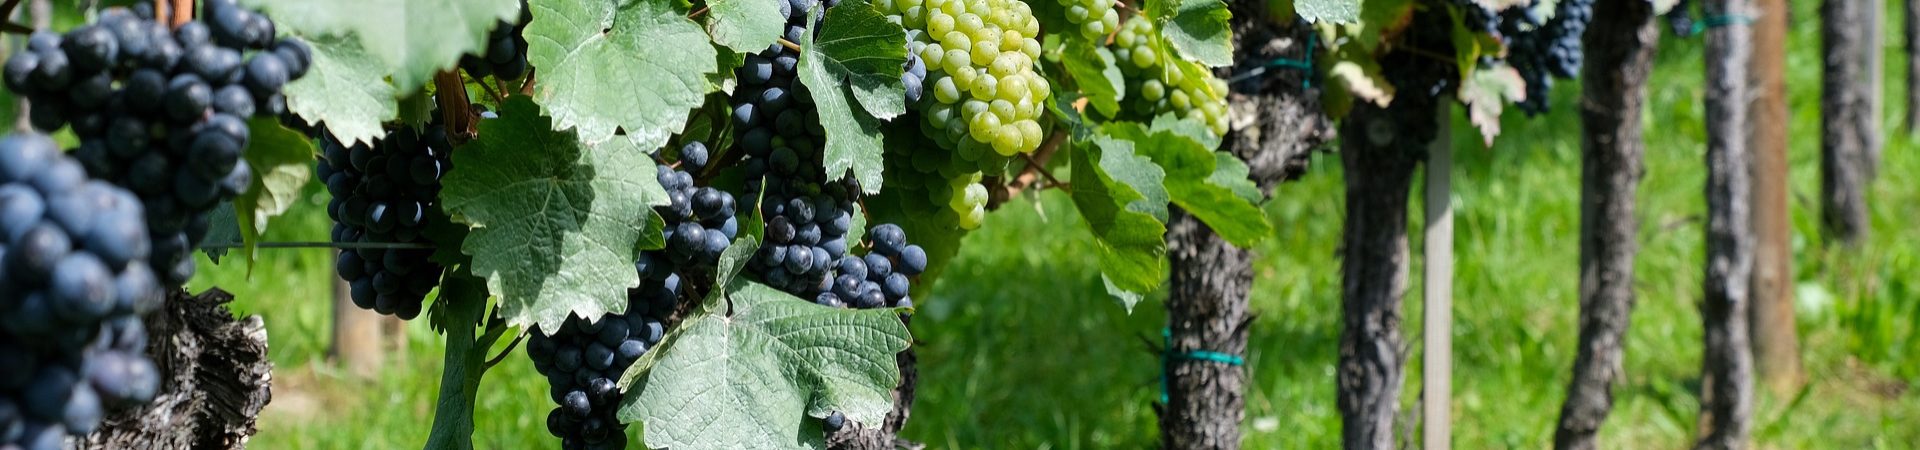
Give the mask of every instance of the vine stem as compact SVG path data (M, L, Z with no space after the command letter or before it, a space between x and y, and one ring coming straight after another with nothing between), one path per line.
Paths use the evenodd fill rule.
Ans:
M783 38L777 38L779 43L783 46L788 48L797 52L803 49L797 44L787 40Z
M177 28L191 21L193 17L194 7L194 0L172 0L171 14L169 22L171 27Z
M690 19L697 18L704 14L708 11L709 7L703 5L702 7L689 13L688 18Z
M538 68L530 68L527 75L523 81L519 91L520 95L526 95L531 96L536 85L536 77L538 72Z
M485 93L492 98L498 103L505 103L505 97L500 94L494 87L489 85L482 80L476 79L478 85L480 85Z
M288 249L323 248L338 249L436 249L433 245L416 243L382 243L372 242L350 243L318 242L264 242L255 244L255 248ZM201 244L200 249L229 249L242 248L245 244L234 242Z
M490 370L505 359L507 357L512 354L516 347L523 341L530 331L524 331L516 335L514 340L509 343L500 353L485 362L484 367Z
M1030 188L1036 188L1035 183L1042 177L1048 179L1052 184L1036 187L1040 189L1051 188L1070 189L1070 185L1059 181L1044 166L1059 149L1068 137L1065 132L1056 130L1033 154L1022 154L1029 164L1012 180L1002 188L1003 195L989 198L988 209L997 209L1000 204Z
M465 84L457 70L444 70L436 74L433 79L436 90L435 98L441 110L444 127L449 139L457 146L474 138L477 134L475 126L477 115L473 112Z
M11 19L21 0L7 0L3 3L0 3L0 32L19 34L29 34L33 31L32 27L12 22Z

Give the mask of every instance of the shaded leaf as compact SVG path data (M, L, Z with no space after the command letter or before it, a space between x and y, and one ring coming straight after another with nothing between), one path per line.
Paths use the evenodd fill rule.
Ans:
M1164 262L1166 248L1163 236L1166 230L1168 195L1163 185L1164 171L1147 158L1136 154L1133 142L1099 134L1092 141L1076 146L1071 165L1074 181L1071 197L1094 235L1103 276L1113 290L1134 294L1118 296L1129 311L1139 300L1139 295L1156 289L1166 276Z
M243 244L243 255L249 266L249 273L256 257L255 250L261 236L265 234L271 219L282 214L296 202L302 189L313 177L316 156L312 142L306 136L282 126L276 118L253 118L248 121L250 140L243 158L254 174L249 189L232 200Z

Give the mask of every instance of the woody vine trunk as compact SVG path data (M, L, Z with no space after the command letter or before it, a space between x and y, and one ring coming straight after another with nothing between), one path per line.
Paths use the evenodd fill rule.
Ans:
M1749 83L1747 69L1752 50L1748 32L1742 25L1710 28L1705 36L1706 51L1707 185L1706 273L1701 308L1705 334L1701 390L1701 410L1697 430L1696 449L1745 449L1751 428L1753 376L1747 309L1751 300L1749 293L1754 254L1754 237L1752 233L1748 138ZM1754 13L1749 0L1712 0L1704 4L1707 16L1749 16Z
M1583 140L1579 284L1580 304L1578 352L1555 434L1556 449L1596 449L1598 430L1612 410L1614 388L1623 373L1624 343L1635 301L1633 285L1639 223L1635 213L1637 188L1644 171L1643 111L1647 94L1647 83L1660 35L1649 1L1632 0L1594 3L1594 17L1584 36L1587 62L1584 66L1581 112Z
M1197 219L1176 207L1173 211L1166 236L1171 264L1171 294L1167 303L1171 354L1200 351L1245 355L1250 321L1247 296L1253 279L1248 250L1234 247ZM1318 95L1306 82L1312 74L1298 71L1276 71L1237 84L1229 96L1236 128L1224 138L1223 147L1248 163L1252 179L1270 195L1275 184L1303 171L1307 153L1327 140L1331 130L1317 103ZM1168 402L1159 409L1163 448L1175 449L1236 449L1240 447L1247 368L1218 362L1172 358L1164 368ZM1310 55L1309 27L1303 24L1275 24L1268 20L1265 1L1237 1L1231 3L1238 61L1268 61L1278 58L1302 59ZM1221 69L1222 77L1231 77L1238 69Z

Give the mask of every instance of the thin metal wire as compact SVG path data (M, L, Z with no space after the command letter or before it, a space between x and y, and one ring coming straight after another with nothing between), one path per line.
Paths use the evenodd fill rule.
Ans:
M417 243L384 243L372 242L350 243L318 242L263 242L255 244L255 248L286 249L320 248L333 249L437 249L434 245ZM245 244L236 242L227 243L207 243L199 246L203 249L231 249L242 248Z

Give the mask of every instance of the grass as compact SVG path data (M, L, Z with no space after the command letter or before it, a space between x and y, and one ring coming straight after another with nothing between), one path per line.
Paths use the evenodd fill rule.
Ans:
M923 376L906 437L939 448L1141 448L1156 445L1157 357L1144 342L1157 342L1165 319L1159 300L1147 300L1129 314L1104 295L1083 223L1062 195L1048 192L1035 201L1011 202L975 234L913 323ZM1461 118L1455 118L1456 285L1454 443L1461 448L1538 448L1548 446L1575 352L1579 157L1574 82L1556 91L1554 114L1529 120L1510 114L1499 143L1486 150ZM1802 2L1796 11L1787 74L1793 113L1791 189L1800 338L1811 382L1803 392L1760 396L1754 437L1761 448L1915 448L1920 437L1920 395L1907 387L1920 380L1920 361L1912 357L1920 314L1920 250L1914 246L1920 194L1902 175L1920 172L1920 145L1894 131L1872 197L1874 234L1861 251L1838 251L1821 244L1817 228L1819 55L1815 3ZM1611 447L1685 448L1693 432L1701 335L1697 303L1701 296L1704 159L1700 41L1669 38L1660 51L1647 121L1647 173L1641 188L1637 304L1628 341L1626 373L1601 439ZM423 323L408 324L404 341L382 373L370 380L337 373L323 362L328 339L328 255L322 251L267 250L250 280L240 264L206 268L194 287L218 285L240 295L239 311L266 317L277 371L275 402L264 415L255 444L262 448L389 448L419 446L429 431L442 347ZM1257 250L1245 443L1248 448L1330 448L1338 446L1340 424L1334 396L1339 322L1338 244L1342 217L1342 174L1334 157L1322 154L1305 180L1283 186L1265 210L1279 227ZM478 404L476 444L483 448L554 448L558 443L544 432L546 389L523 357L513 357L487 376ZM318 194L270 235L275 240L323 240L327 226ZM1407 345L1416 350L1422 327L1418 294L1405 303ZM1887 117L1901 117L1899 73L1888 63ZM1418 395L1417 374L1404 389L1403 408L1411 408ZM1889 62L1903 61L1898 48L1889 48ZM1412 293L1421 289L1416 261ZM1417 353L1407 370L1418 374Z

